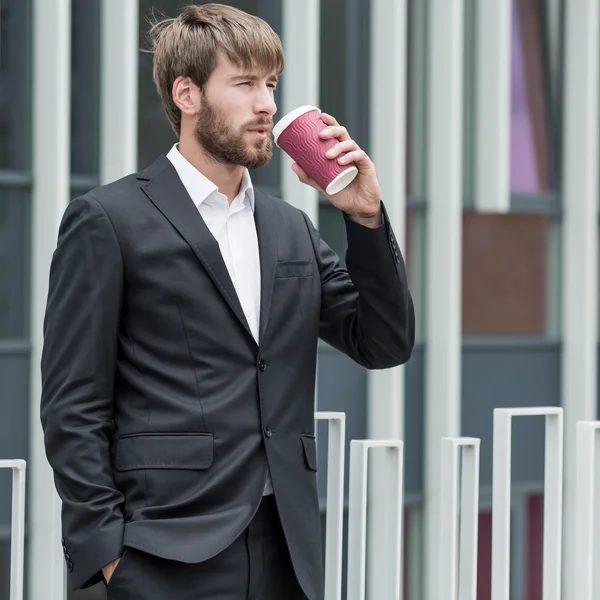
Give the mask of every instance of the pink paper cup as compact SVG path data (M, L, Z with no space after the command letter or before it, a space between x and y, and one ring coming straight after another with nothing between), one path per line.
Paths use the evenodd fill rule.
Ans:
M343 153L334 159L326 158L326 152L338 143L338 139L321 139L318 134L327 126L320 117L321 111L315 106L301 106L284 116L273 128L274 142L291 157L328 195L333 195L339 192L349 185L358 174L358 170L354 163L340 165L338 159Z

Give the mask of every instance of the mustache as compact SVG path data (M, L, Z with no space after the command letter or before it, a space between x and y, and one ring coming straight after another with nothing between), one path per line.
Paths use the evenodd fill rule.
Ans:
M255 127L267 126L272 129L273 125L273 120L268 118L264 118L247 124L245 126L246 129L256 128Z

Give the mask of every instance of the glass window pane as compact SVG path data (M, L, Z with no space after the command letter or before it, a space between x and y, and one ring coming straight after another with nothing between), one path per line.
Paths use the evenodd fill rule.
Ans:
M346 104L347 89L346 76L346 34L347 4L346 0L330 0L320 3L320 78L319 82L320 100L320 108L325 112L332 115L341 123L347 123ZM330 34L335 31L335 35Z
M426 98L427 76L427 37L426 33L427 21L426 3L416 0L408 0L407 60L407 78L406 167L406 193L413 197L423 197L426 193L425 153L426 149L426 117L427 103Z
M28 133L29 116L28 95L30 58L28 42L30 38L29 0L1 0L0 5L0 169L26 169L29 163L28 153L29 145Z
M510 126L510 162L509 167L511 192L518 194L537 194L560 189L560 170L561 120L562 34L563 22L561 8L562 0L511 0ZM465 0L464 115L464 194L466 206L470 205L473 197L474 163L477 150L475 140L476 46L477 40L476 21L477 0Z
M548 220L545 216L512 214L506 215L488 215L466 212L463 218L463 332L467 334L503 334L546 335L549 314L548 291L548 264L549 230Z
M28 194L24 192L15 190L0 190L0 338L14 338L25 337L26 333L27 304L26 289L28 272L26 255L28 218Z
M78 175L97 175L99 171L99 161L100 63L100 0L72 0L72 41L71 76L71 173Z
M319 211L318 215L319 219L318 229L323 239L338 255L340 259L340 263L345 269L345 255L347 247L347 242L344 222L342 213L336 208L328 202L321 202L319 206Z

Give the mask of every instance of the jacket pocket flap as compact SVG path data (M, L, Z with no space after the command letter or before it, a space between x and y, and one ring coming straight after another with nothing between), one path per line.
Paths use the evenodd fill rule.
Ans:
M308 435L301 435L301 438L304 450L306 461L308 468L314 471L317 471L317 461L316 440L314 436Z
M294 260L290 261L281 261L277 263L276 272L276 278L308 277L313 275L313 261L307 260Z
M214 436L210 433L168 434L144 433L124 436L118 439L115 461L115 470L124 471L140 469L184 469L199 470L208 469L213 461Z

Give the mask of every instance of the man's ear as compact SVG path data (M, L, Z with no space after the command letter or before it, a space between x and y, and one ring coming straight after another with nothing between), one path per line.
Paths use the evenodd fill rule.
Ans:
M174 82L172 88L172 94L173 100L182 113L192 116L195 115L199 107L200 97L200 90L192 81L189 77L179 76Z

